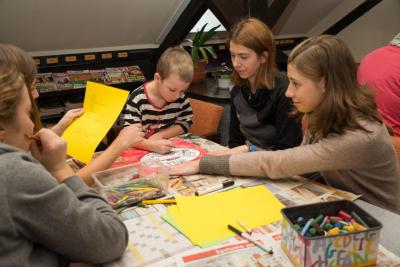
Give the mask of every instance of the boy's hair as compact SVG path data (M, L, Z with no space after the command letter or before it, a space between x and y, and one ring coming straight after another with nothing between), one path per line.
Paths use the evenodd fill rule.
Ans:
M277 74L277 70L275 60L275 44L272 32L268 27L268 26L258 19L254 18L247 18L249 19L244 19L235 24L230 31L227 43L229 48L229 42L231 41L235 43L246 47L254 51L259 56L261 56L263 52L268 52L268 57L266 63L260 66L255 79L255 88L267 88L272 89L275 85L275 78ZM235 85L247 85L248 81L240 78L236 71L233 71L233 75L232 79Z
M17 106L21 98L21 94L24 83L23 74L19 73L14 65L8 65L0 62L0 122L7 124L12 122L15 117L17 109Z
M359 117L367 120L381 122L371 90L358 84L357 77L356 63L349 49L345 43L337 37L328 35L322 35L309 38L301 43L293 49L288 58L288 63L294 66L297 70L310 79L316 82L318 82L325 78L325 95L322 101L316 109L307 115L308 124L308 128L315 142L332 133L342 134L346 129L359 129L367 131L359 122ZM296 110L295 113L300 114Z
M29 90L29 96L31 100L32 104L32 120L34 121L35 127L34 131L36 132L43 127L40 118L40 114L35 102L32 97L31 91L33 88L35 82L37 70L33 58L26 52L20 48L13 45L7 44L0 44L0 64L13 65L16 67L17 71L22 74L26 85Z
M169 48L163 53L158 61L156 68L156 72L160 75L161 79L166 79L173 73L178 75L181 80L190 83L193 78L193 62L191 57L188 52L184 49L180 47L176 46L176 47Z

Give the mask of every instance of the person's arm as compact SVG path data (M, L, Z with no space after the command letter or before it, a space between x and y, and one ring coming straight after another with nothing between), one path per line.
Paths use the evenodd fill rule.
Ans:
M199 173L244 176L278 178L282 178L307 173L324 171L329 170L344 170L361 168L365 167L366 158L371 153L378 142L373 145L373 138L366 133L359 130L360 131L353 131L340 135L332 135L314 144L300 146L284 150L272 151L263 151L239 154L223 157L205 157L200 160ZM377 147L376 149L381 150Z
M185 133L181 125L178 125L176 124L161 130L149 137L148 140L152 140L167 139L177 136L181 134Z
M66 112L66 113L57 124L52 127L51 130L57 134L59 136L61 136L71 123L77 118L83 115L84 111L83 108L79 108L77 109L72 109Z
M15 229L18 233L31 242L39 245L57 253L71 260L96 264L100 264L116 260L124 253L128 240L128 233L123 223L118 216L94 190L86 186L82 180L76 176L69 177L60 184L37 163L27 162L28 163L14 165L19 168L16 175L9 178L8 187L9 193L8 197L9 211L14 223L10 228Z
M109 147L98 156L77 172L77 175L81 177L89 186L93 184L92 174L98 171L104 170L110 167L113 162L114 162L121 152L129 148L134 146L143 140L143 133L142 128L140 124L135 124L124 128L120 131L116 139L111 143Z
M230 149L226 149L215 151L211 151L206 154L209 156L216 156L231 155L241 153L249 152L248 146L246 145L242 145Z
M154 152L161 154L164 154L170 151L174 146L172 142L168 138L174 137L187 132L192 122L192 110L188 98L184 95L183 100L181 105L179 113L176 118L174 124L168 127L169 128L162 129L148 138L144 140L135 146L137 148Z
M125 249L128 239L128 235L124 224L101 197L97 195L94 189L88 188L79 177L73 175L73 170L65 163L66 149L66 142L49 129L43 129L34 135L36 141L32 143L31 149L32 155L42 163L42 166L30 157L25 155L16 156L7 171L13 175L7 176L7 183L9 211L15 225L9 226L29 240L70 259L77 261L96 263L103 263L111 261L121 256Z
M239 120L237 116L236 108L234 103L234 99L236 95L240 93L240 88L238 87L234 87L231 93L230 110L230 118L229 135L229 139L228 146L231 148L244 145L246 140L240 130L240 124Z
M156 140L143 139L140 143L136 144L135 147L144 150L155 152L160 154L164 154L169 152L174 146L173 142L171 140L165 139L154 139Z
M188 98L185 94L183 97L183 101L180 108L180 111L174 123L175 126L180 126L183 131L184 132L179 131L180 133L175 135L175 136L183 133L187 133L192 123L192 121L193 115L191 106ZM168 137L172 137L174 136L170 136Z

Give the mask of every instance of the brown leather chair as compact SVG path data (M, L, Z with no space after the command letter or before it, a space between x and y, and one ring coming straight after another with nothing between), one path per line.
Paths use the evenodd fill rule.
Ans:
M223 107L216 104L211 103L200 100L189 98L190 103L193 111L193 123L190 128L189 132L198 136L214 141L218 142L219 140L218 128L224 109Z

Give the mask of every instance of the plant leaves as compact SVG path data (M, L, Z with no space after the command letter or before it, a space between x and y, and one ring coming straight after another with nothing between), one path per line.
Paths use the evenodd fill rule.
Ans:
M216 59L217 57L217 55L214 50L211 46L208 46L204 47L209 54L214 58L212 59Z
M206 32L200 36L199 42L198 44L199 46L203 46L205 43L206 42L216 33L216 29L220 27L222 25L218 25L212 28L207 32Z

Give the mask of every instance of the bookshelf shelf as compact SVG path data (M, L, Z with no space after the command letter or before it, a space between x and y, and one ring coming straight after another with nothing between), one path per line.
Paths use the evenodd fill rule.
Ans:
M156 49L139 49L135 50L111 51L100 51L88 53L38 56L34 57L35 62L38 68L38 75L36 78L36 87L39 92L39 97L37 101L39 108L43 113L40 118L46 122L57 122L65 113L69 109L77 107L83 102L84 96L86 90L85 85L88 80L114 87L130 91L130 92L141 85L152 76L155 70L155 65L154 60ZM51 113L53 108L56 114L60 110L59 114L49 115L44 115Z

